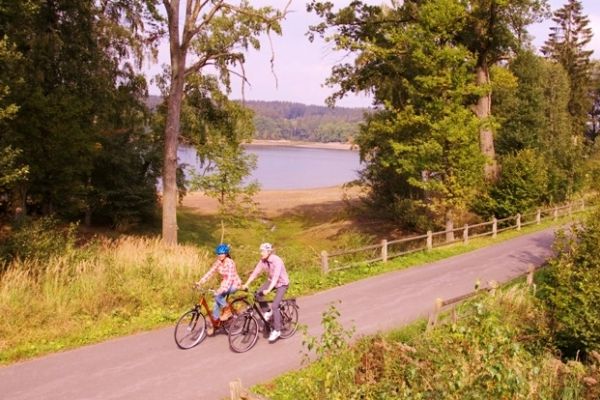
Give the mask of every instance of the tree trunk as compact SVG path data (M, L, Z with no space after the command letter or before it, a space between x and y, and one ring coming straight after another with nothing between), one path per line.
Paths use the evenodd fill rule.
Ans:
M482 123L479 131L480 150L486 158L486 163L484 169L484 175L487 181L494 182L498 176L498 168L495 155L494 140L493 133L489 119L491 116L491 91L488 91L486 94L479 98L474 108L475 113ZM476 81L479 86L489 85L490 81L489 76L489 70L486 62L482 62L476 69Z
M180 129L181 108L185 78L186 49L182 49L179 42L179 24L177 19L179 15L179 7L178 2L174 1L170 4L173 8L170 17L174 19L169 22L169 30L171 62L171 83L167 105L167 118L165 130L163 175L162 222L162 238L164 243L171 245L177 244L177 201L178 197L176 177L178 140Z
M452 210L448 209L445 214L446 237L446 242L450 242L454 241L454 232L453 217Z

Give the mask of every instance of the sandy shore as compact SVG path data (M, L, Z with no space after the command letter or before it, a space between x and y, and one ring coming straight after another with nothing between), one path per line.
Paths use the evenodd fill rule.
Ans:
M338 208L343 205L345 200L350 200L357 199L360 194L360 188L354 188L346 189L339 186L332 187L298 190L270 190L260 191L255 197L261 211L266 216L271 217L287 213L303 212L308 211L321 212L326 212L334 208ZM183 206L201 214L208 215L216 213L218 204L216 200L208 197L200 192L191 192L183 200Z
M279 146L294 147L315 148L324 149L347 150L358 150L357 145L349 143L333 142L326 143L316 142L293 141L289 140L266 140L256 139L246 146Z

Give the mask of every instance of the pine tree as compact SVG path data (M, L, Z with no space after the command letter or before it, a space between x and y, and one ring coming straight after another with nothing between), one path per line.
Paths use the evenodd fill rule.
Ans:
M591 90L591 56L594 51L585 49L592 39L592 30L589 26L589 18L584 14L580 0L568 0L567 4L555 11L553 19L556 25L552 29L548 39L542 49L545 56L561 64L568 73L571 91L568 108L572 119L572 135L581 135L585 130L589 111L592 105Z

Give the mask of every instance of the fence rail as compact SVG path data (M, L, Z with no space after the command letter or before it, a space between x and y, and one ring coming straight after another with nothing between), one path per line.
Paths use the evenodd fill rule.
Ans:
M585 204L584 199L564 205L543 209L538 209L534 212L525 213L500 219L492 218L492 220L471 225L466 225L448 230L433 232L429 231L425 234L400 239L390 240L383 239L380 243L349 250L339 250L329 253L325 250L321 252L321 269L323 273L350 268L357 265L379 261L387 262L389 259L424 250L429 251L435 248L459 242L467 243L471 239L486 236L496 237L498 233L514 229L518 231L524 226L539 224L544 220L551 219L555 222L559 217L581 212L585 210Z
M429 315L427 326L428 331L434 328L441 323L445 322L442 316L443 309L448 308L450 309L451 313L445 317L450 318L452 323L456 323L458 319L458 316L456 312L456 305L485 291L489 293L493 296L500 285L497 281L492 280L487 283L487 287L476 287L473 291L448 299L437 298L434 303L433 310ZM528 287L532 289L535 294L536 286L534 282L534 273L539 268L530 263L527 272L524 273L512 278L510 282L523 277L526 276L526 283Z

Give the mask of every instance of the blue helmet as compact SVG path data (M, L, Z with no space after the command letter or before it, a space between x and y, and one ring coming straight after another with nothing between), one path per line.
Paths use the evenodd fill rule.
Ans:
M215 247L215 254L219 255L224 254L229 254L230 252L230 246L224 243L222 243Z

